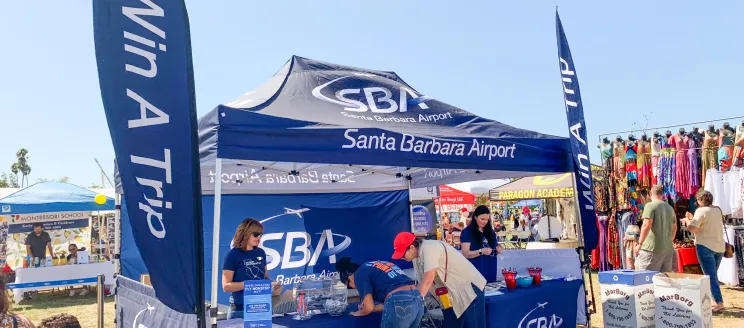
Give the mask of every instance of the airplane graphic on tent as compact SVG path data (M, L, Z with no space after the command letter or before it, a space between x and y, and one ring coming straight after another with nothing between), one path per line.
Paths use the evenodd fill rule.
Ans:
M284 208L285 212L278 215L273 216L260 221L262 224L276 218L286 215L294 214L295 215L302 219L303 218L302 213L309 211L310 209L306 208L294 209L286 208L287 207Z

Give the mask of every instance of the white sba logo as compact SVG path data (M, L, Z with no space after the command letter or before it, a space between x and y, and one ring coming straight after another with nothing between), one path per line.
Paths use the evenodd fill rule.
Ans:
M336 257L335 255L348 248L352 242L351 238L345 235L338 234L334 234L329 228L319 233L320 237L314 250L311 254L310 242L312 238L307 232L286 232L264 234L259 245L267 254L266 258L268 270L272 270L278 267L282 269L298 268L307 265L312 267L316 264L320 256L328 257L331 264L336 263ZM260 221L262 224L279 217L287 215L295 215L302 220L303 214L311 209L305 208L296 209L284 208L284 212L278 215L273 216ZM284 238L286 233L286 237L283 254L276 250L265 245L266 241L280 240ZM334 236L344 239L337 245L334 240ZM301 244L295 246L294 240L301 240ZM300 253L301 257L291 255L295 253Z
M146 314L152 314L152 312L155 308L148 303L145 309L144 309L137 313L133 321L132 328L149 328L143 324L141 324L137 325L137 321L140 316L145 312L149 312Z
M417 105L422 109L428 109L428 106L424 103L429 97L419 96L412 90L403 86L399 87L399 102L392 98L393 94L390 89L379 86L372 86L361 88L347 88L336 91L330 90L333 96L333 98L323 94L324 90L336 82L349 78L353 78L369 80L370 84L374 83L371 78L381 78L375 75L358 73L353 75L341 77L330 81L313 89L312 93L314 97L327 102L343 106L345 110L355 112L367 112L368 110L374 113L393 113L397 111L403 112L407 112L408 105ZM408 94L413 98L408 100Z
M518 328L556 328L561 327L563 323L563 319L554 314L547 316L542 316L530 319L524 326L525 321L529 318L532 313L539 309L545 309L548 302L543 303L537 303L537 307L528 312L522 319L519 324Z

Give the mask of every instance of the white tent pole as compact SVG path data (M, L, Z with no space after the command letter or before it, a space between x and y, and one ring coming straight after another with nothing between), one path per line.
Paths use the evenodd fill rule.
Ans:
M411 227L411 232L415 233L413 215L413 206L411 193L411 189L412 181L410 177L406 176L408 188L408 194L409 212Z
M211 294L211 303L210 314L212 327L215 327L217 322L218 304L218 269L219 244L220 228L221 202L222 176L222 158L216 158L216 174L214 200L213 231L212 255Z
M591 270L586 270L589 263L585 263L585 243L584 239L580 206L579 205L579 193L577 187L575 173L572 173L572 181L574 193L574 200L575 218L577 226L577 234L579 243L579 247L578 251L580 258L581 265L584 276L588 275L589 284L591 290L592 304L594 304L593 297L594 299L593 290L593 284L591 280ZM591 315L589 310L588 295L586 287L586 279L583 279L584 283L586 310L586 315L587 327L591 328Z
M115 273L120 274L120 252L121 245L120 232L121 226L120 222L121 218L121 194L115 193L115 215L114 222L115 220L114 239L115 239L114 244L113 259L115 267Z

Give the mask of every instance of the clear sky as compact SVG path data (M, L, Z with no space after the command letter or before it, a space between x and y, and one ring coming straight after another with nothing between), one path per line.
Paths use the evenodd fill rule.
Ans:
M265 81L294 54L320 60L374 69L394 70L420 92L485 117L519 127L562 136L568 136L558 69L554 19L555 5L560 11L578 72L594 162L599 158L595 146L599 134L647 126L652 127L744 115L744 42L744 1L727 1L712 5L698 1L626 1L613 3L602 1L471 1L310 1L186 0L190 16L198 111L200 116L218 104L228 102ZM114 156L100 96L94 50L91 0L46 1L5 1L0 16L0 150L0 172L9 172L16 150L22 147L30 149L31 180L69 176L73 183L88 186L101 180L94 158L98 159L111 174Z

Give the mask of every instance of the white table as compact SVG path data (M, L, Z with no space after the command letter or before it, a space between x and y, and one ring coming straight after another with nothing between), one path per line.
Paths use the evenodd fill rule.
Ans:
M579 244L577 240L561 240L557 243L553 242L531 242L527 243L526 249L530 250L545 249L555 249L574 248L578 248Z
M114 265L110 262L68 265L48 267L28 268L17 268L15 284L79 279L86 278L91 278L103 274L105 278L104 285L109 286L114 285ZM16 304L20 301L24 292L51 288L49 287L32 287L26 288L13 289ZM56 285L52 287L80 285L71 283L69 284Z

